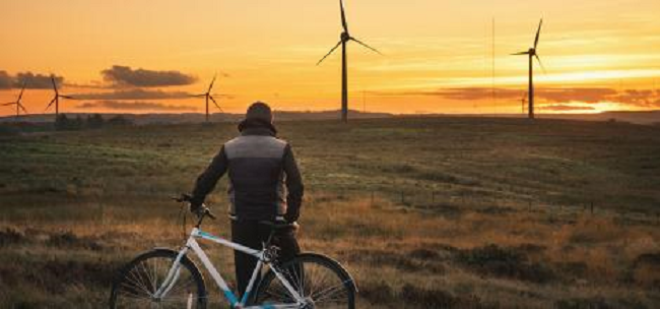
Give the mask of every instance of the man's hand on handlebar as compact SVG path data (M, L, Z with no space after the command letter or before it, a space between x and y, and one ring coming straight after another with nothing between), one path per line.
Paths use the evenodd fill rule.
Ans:
M202 218L203 216L207 216L215 220L216 216L212 213L204 203L196 203L190 195L184 193L178 197L174 197L173 200L180 202L185 202L189 203L189 211L197 216L197 218Z

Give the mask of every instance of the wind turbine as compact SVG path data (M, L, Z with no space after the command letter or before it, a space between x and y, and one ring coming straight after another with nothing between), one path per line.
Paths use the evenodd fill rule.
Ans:
M51 75L51 79L53 87L55 94L53 98L50 102L46 108L47 111L53 104L55 104L55 106L56 120L59 115L59 100L60 98L69 99L73 99L73 97L62 95L58 91L55 79L53 75Z
M215 75L211 83L210 84L208 89L205 93L194 96L197 97L205 97L206 107L206 121L208 124L209 120L209 100L211 100L218 109L222 112L224 112L212 95L211 92L217 77L217 75Z
M537 52L537 48L539 40L543 19L541 19L539 24L534 43L533 47L526 51L521 52L512 54L513 55L528 55L529 61L529 74L528 105L528 115L529 119L535 119L534 110L534 96L533 73L533 58L535 57L539 63L544 72L545 70L539 56Z
M340 41L317 63L317 67L341 45L342 49L342 121L347 123L348 117L348 87L347 64L347 58L346 47L348 42L351 41L355 42L372 51L382 55L379 51L356 38L350 35L346 18L343 2L343 0L340 0L341 19L343 30L340 36Z
M521 100L522 114L526 113L525 112L525 103L527 102L526 98L527 100L527 92L524 92L522 97Z
M17 122L20 115L20 110L23 110L26 115L28 112L22 104L21 101L27 82L24 82L20 93L16 101L2 104L4 106L16 105L16 120Z

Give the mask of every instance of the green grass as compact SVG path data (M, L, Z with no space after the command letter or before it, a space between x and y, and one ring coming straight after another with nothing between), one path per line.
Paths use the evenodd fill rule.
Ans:
M361 288L360 307L487 307L498 308L529 307L585 308L590 305L604 307L655 308L659 302L660 264L654 262L654 254L660 255L660 237L656 215L660 212L660 127L578 121L469 118L396 118L384 120L359 120L345 125L332 121L285 122L278 125L281 135L293 145L307 188L300 238L306 250L322 251L339 258L355 275ZM0 138L0 307L31 308L99 308L106 299L113 271L139 252L155 246L180 246L181 228L177 223L178 207L168 197L191 189L194 180L225 141L237 133L234 124L207 125L152 125L87 131L11 134ZM226 180L222 180L209 200L218 214L224 212ZM213 258L233 276L230 251L213 249ZM226 220L206 225L212 232L228 235ZM588 210L592 202L596 206L593 216Z
M522 120L448 118L430 119L363 120L344 126L331 122L297 122L280 124L282 135L294 145L309 188L323 190L344 190L398 192L436 191L446 199L459 192L516 202L532 200L536 203L577 205L596 201L599 207L622 209L646 210L658 204L657 189L660 185L660 146L657 128L623 124L574 122L545 120L535 124ZM214 126L193 125L134 127L103 130L5 138L0 156L0 188L7 190L47 190L63 192L71 185L80 190L102 190L110 195L118 191L141 195L147 193L176 192L189 189L192 181L223 143L235 133L233 125L219 124Z

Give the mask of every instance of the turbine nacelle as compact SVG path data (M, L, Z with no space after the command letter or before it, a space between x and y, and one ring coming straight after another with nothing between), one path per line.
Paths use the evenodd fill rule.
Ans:
M340 36L340 41L345 43L351 40L352 39L348 32L342 32Z

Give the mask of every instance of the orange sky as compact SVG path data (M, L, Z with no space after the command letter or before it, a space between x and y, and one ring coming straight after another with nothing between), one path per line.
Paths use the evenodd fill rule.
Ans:
M65 101L61 106L63 112L160 112L203 111L203 100L185 98L186 93L202 93L216 72L220 75L215 92L226 112L242 112L251 101L264 100L280 110L326 110L340 108L340 53L333 55L320 66L314 64L338 41L341 30L337 0L298 0L276 1L258 0L136 1L66 0L2 0L0 7L0 69L13 79L20 73L53 74L64 77L63 93L83 95L84 100ZM536 65L537 98L542 112L660 109L660 92L656 91L656 81L660 77L660 0L517 1L511 0L474 0L448 1L426 0L346 0L347 15L352 35L379 49L385 56L379 56L355 44L349 44L349 88L352 109L400 113L519 113L527 81L527 58L508 55L530 48L540 16L545 20L538 51L548 72L544 75ZM101 72L116 65L139 69L158 75L166 71L175 71L192 80L172 86L140 88L105 78ZM51 90L27 89L23 102L30 112L41 113L50 99ZM496 30L495 51L497 100L492 100L492 24L494 17ZM143 96L126 100L89 94L117 91L130 92L142 91ZM20 91L7 85L0 92L0 103L13 101ZM14 114L13 107L0 107L0 115ZM97 87L80 88L73 85L93 85Z

